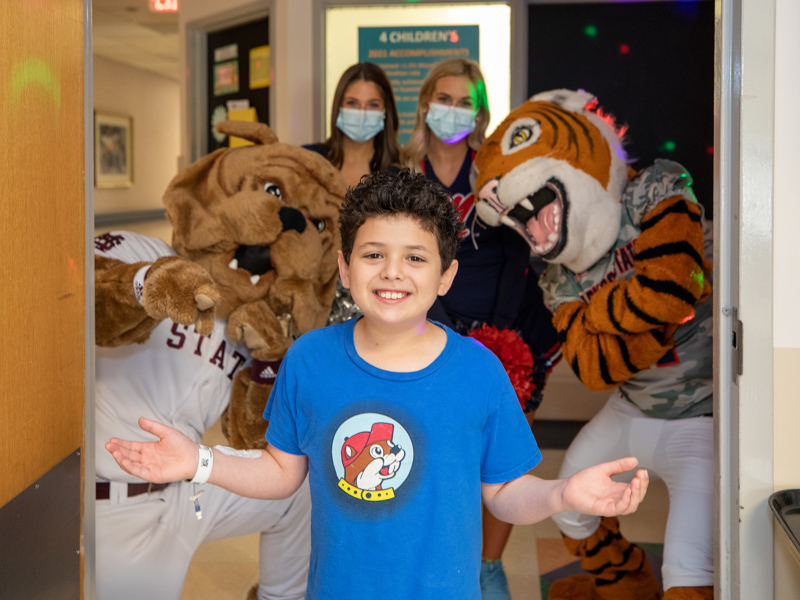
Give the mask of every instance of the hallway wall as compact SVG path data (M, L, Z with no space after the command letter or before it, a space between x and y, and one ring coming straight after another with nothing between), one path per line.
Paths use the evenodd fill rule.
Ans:
M797 370L800 363L800 317L797 309L800 287L796 258L798 246L797 232L800 228L800 205L797 201L796 170L800 160L800 149L797 144L797 133L800 129L800 117L796 109L796 100L800 93L800 78L797 71L800 66L800 39L796 34L800 21L800 5L794 0L776 0L775 72L774 215L773 250L774 286L773 295L774 393L774 490L800 488L800 465L797 439L800 426L800 405L797 388ZM775 523L774 554L775 600L787 600L800 597L800 557L783 531Z
M163 209L161 198L168 184L177 171L177 162L180 151L179 104L180 85L178 81L135 68L94 55L94 109L133 116L133 184L130 188L94 189L95 214Z

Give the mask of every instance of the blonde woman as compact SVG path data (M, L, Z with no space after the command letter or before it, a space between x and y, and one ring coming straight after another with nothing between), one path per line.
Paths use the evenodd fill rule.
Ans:
M409 142L400 153L403 165L420 172L445 187L456 206L466 229L465 236L457 252L458 272L448 293L439 298L428 313L429 318L443 323L464 335L485 323L501 329L518 329L533 353L538 375L537 390L524 407L530 422L540 401L545 376L559 356L557 335L551 323L551 316L543 304L535 272L529 268L529 249L519 236L507 227L486 227L475 215L470 173L475 153L483 143L490 118L484 79L477 63L462 59L453 59L439 63L431 69L420 90L415 128ZM496 519L484 507L481 588L483 600L510 600L506 578L500 559L513 526Z

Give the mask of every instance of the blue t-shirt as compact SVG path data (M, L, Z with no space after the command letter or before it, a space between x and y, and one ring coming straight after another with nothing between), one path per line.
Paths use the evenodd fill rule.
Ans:
M490 351L471 338L463 338L446 327L447 343L441 354L427 367L417 372L391 372L374 367L358 356L353 340L355 320L309 332L298 339L287 351L263 417L271 421L265 439L281 451L308 456L312 509L312 547L307 598L317 600L376 597L385 600L480 600L479 573L481 540L480 483L503 483L519 477L538 464L542 458L502 365Z

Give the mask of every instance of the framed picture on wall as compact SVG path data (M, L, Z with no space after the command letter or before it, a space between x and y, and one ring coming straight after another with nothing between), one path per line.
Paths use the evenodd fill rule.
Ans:
M100 188L130 187L133 183L133 120L131 116L101 111L94 111L94 157L95 187Z

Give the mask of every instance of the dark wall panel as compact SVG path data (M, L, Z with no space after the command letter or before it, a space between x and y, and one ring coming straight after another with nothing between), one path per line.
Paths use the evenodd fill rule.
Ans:
M78 600L80 596L81 471L80 452L76 450L33 484L0 509L0 598L10 600Z
M601 107L629 125L627 150L634 168L646 167L659 157L668 158L683 164L693 176L696 195L710 217L713 203L714 2L704 0L696 2L629 2L590 4L529 5L528 95L556 88L585 89L598 97Z

